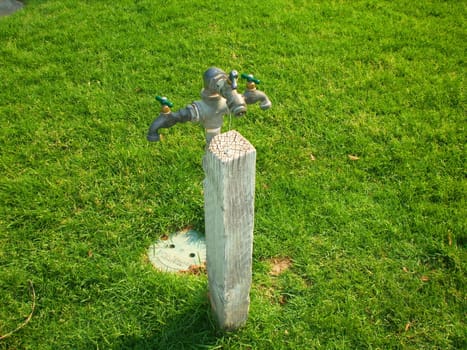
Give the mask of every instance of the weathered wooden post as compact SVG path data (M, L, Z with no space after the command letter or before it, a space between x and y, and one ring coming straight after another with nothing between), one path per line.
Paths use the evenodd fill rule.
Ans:
M211 306L221 329L234 330L243 325L247 321L249 306L249 295L252 277L252 258L253 236L256 150L245 138L233 130L214 137L209 146L203 162L206 177L204 183L205 229L206 229L207 265Z

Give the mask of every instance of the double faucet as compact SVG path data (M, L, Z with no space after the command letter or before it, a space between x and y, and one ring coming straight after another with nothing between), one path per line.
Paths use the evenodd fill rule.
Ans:
M201 93L201 100L196 101L182 109L172 113L173 103L169 101L166 97L157 96L156 99L161 103L161 110L159 116L152 122L147 135L147 140L151 142L160 141L159 129L164 128L169 128L176 124L190 121L195 123L199 123L205 128L206 136L206 144L208 145L214 136L220 134L223 123L223 117L227 114L232 114L237 117L243 116L247 110L247 104L254 104L260 101L260 108L265 111L271 107L271 102L264 92L257 90L256 85L261 82L250 74L242 74L241 77L247 81L246 91L242 95L237 91L239 75L237 71L233 70L227 75L223 70L212 66L203 73L204 87Z

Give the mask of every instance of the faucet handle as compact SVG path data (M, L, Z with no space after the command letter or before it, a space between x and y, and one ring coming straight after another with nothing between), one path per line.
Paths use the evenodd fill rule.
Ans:
M170 101L169 101L167 97L156 96L155 99L160 102L162 106L164 106L173 107L173 103Z
M155 99L160 102L161 106L161 112L164 113L170 113L170 108L173 107L173 103L167 99L167 97L156 96Z
M232 70L229 74L229 82L233 90L237 89L237 85L238 73L236 70Z
M253 83L260 84L260 80L257 79L251 74L242 73L241 76L242 78L247 80L248 83Z

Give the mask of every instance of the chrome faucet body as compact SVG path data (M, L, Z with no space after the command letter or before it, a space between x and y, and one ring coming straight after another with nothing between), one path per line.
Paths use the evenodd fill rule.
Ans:
M190 121L195 123L199 123L205 128L206 134L206 143L208 145L213 137L220 134L223 123L223 117L227 114L232 114L237 117L245 115L247 110L247 104L253 104L260 101L260 108L263 110L269 109L272 105L265 93L256 89L255 82L260 83L253 76L243 74L242 77L248 80L247 89L244 95L237 92L237 83L238 73L232 70L229 75L217 67L212 67L205 71L203 75L204 87L201 93L201 100L196 101L182 109L176 112L171 112L172 103L163 97L156 97L162 105L161 114L152 122L147 135L147 140L152 142L160 140L159 129L164 128L169 128L177 123Z

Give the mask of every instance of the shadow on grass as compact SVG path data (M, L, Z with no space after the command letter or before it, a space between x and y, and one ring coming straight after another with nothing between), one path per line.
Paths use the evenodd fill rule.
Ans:
M217 342L217 337L221 335L209 322L209 316L197 314L194 315L189 312L179 315L161 328L160 332L157 332L150 336L144 338L138 337L126 337L116 344L115 349L194 349L203 348L208 349L214 346Z
M145 337L133 336L123 336L114 343L114 349L177 349L181 350L186 349L209 349L214 348L219 339L227 335L216 327L205 292L203 291L204 296L195 295L191 298L189 306L186 305L183 312L178 313L173 317L168 319L166 323L160 325L160 329Z

